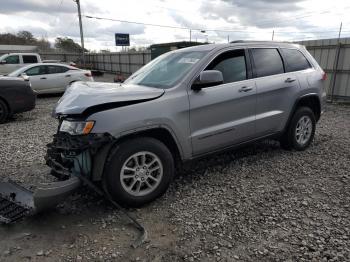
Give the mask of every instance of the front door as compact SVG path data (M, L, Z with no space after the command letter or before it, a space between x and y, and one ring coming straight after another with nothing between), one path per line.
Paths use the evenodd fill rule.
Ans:
M20 59L19 55L10 55L3 59L2 63L0 67L0 74L7 74L12 72L16 70L21 67Z
M48 76L48 67L45 65L41 65L39 66L35 66L28 69L24 72L28 76L33 90L37 91L38 93L42 93L49 89L52 84L49 79Z
M220 85L204 88L199 91L189 90L190 110L190 120L192 147L194 155L198 155L243 142L253 138L255 133L255 118L256 88L254 79L248 79L249 77L245 50L231 50L220 54L213 60L205 70L218 70L222 72L224 79L224 83Z

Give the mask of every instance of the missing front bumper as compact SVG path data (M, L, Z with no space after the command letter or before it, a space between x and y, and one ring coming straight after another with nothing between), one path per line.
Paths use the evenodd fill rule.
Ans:
M95 154L99 148L111 140L110 135L99 135L93 134L85 136L74 136L64 133L57 133L54 137L53 142L47 145L48 148L46 157L45 157L47 165L51 167L52 173L62 181L39 185L34 192L30 191L11 181L7 182L0 182L0 222L6 223L10 223L48 208L55 206L76 190L81 184L81 178L89 179L91 174L91 156Z
M94 134L73 136L63 132L58 132L54 137L53 141L47 145L47 153L45 157L46 163L52 170L52 174L56 177L62 180L68 179L74 173L85 176L89 178L91 174L92 163L91 159L98 151L101 148L106 144L112 142L113 138L107 134Z
M64 200L68 196L74 192L81 184L80 178L72 177L69 179L64 181L56 182L40 185L34 192L30 191L11 181L7 182L0 182L0 222L5 223L9 223L14 222L26 216L34 214L48 208L53 207Z

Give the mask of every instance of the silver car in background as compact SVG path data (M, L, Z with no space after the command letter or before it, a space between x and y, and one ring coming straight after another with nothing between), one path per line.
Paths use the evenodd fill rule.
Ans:
M20 77L29 78L30 83L33 90L39 94L56 93L60 93L64 92L69 85L77 81L94 81L91 72L92 71L79 69L75 67L63 64L57 63L36 63L21 68L7 75L13 77Z
M165 192L173 177L176 164L206 155L263 139L272 138L278 139L285 149L304 150L309 146L313 139L317 122L320 118L323 111L326 94L324 87L326 76L324 72L304 47L293 44L273 42L235 42L237 43L206 45L186 48L164 54L146 65L121 84L78 82L69 87L55 108L54 114L59 120L59 127L52 143L48 145L46 160L54 176L64 180L81 177L102 185L106 193L119 203L129 206L140 206L153 200Z

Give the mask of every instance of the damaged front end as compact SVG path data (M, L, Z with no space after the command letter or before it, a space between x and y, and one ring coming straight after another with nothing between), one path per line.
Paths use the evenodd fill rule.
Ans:
M54 137L53 142L47 145L47 153L45 157L46 163L52 170L51 174L58 178L60 180L66 180L73 176L82 175L89 179L92 172L92 159L97 153L100 148L113 140L112 136L105 134L92 134L75 136L64 132L58 132Z
M0 222L5 223L10 223L48 208L53 207L62 201L79 187L82 183L81 178L90 179L92 167L92 159L101 147L112 140L111 136L106 134L97 134L79 135L75 136L64 132L59 132L54 135L53 142L47 145L47 153L45 157L46 163L52 169L51 173L61 181L39 185L34 192L24 188L12 181L4 182L0 182Z

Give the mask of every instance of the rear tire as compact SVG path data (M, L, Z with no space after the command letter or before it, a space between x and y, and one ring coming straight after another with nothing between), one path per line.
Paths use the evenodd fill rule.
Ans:
M174 160L172 155L168 148L161 142L153 138L148 138L144 137L125 141L116 147L105 169L103 180L104 189L109 196L121 205L131 207L139 207L156 199L165 193L174 175Z
M283 148L288 150L293 149L300 151L302 151L309 147L314 137L315 132L316 124L315 116L312 110L308 107L299 107L295 112L285 132L280 140L281 145Z
M0 99L0 124L4 123L9 116L9 112L8 108L6 104L3 100Z

